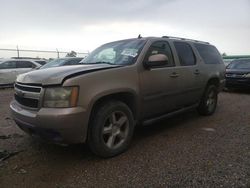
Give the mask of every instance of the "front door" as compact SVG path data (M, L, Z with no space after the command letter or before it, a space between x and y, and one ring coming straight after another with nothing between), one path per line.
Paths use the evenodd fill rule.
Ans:
M143 97L142 102L143 110L142 108L143 113L142 118L146 119L162 115L168 112L175 110L177 107L178 96L179 90L179 72L174 63L172 51L167 41L157 41L152 43L152 44L149 48L144 61L147 61L150 55L163 54L168 56L169 61L165 66L161 67L153 68L149 70L145 69L141 72L140 76L141 84L141 89Z

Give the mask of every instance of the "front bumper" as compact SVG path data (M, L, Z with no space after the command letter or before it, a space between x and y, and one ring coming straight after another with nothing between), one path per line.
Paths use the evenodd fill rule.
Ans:
M37 111L29 110L24 108L18 103L14 100L10 104L11 113L17 125L24 131L31 135L40 137L43 139L59 143L81 143L85 141L87 133L86 132L87 130L86 111L83 107L65 108L42 108Z
M226 87L231 88L244 88L248 89L246 88L250 89L250 79L248 78L226 78Z

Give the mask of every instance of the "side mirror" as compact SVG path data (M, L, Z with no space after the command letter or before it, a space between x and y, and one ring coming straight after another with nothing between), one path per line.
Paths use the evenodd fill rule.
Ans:
M167 64L168 62L168 57L166 55L162 54L155 54L157 55L153 55L149 56L148 61L145 62L145 67L150 69L151 68L155 68L163 66Z

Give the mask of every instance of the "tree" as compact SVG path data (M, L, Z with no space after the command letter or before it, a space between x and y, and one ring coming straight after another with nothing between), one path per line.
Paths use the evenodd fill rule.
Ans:
M74 51L70 51L72 52L67 53L66 57L76 57L77 55L78 54Z
M225 53L222 53L223 58L224 57L228 55L224 52Z

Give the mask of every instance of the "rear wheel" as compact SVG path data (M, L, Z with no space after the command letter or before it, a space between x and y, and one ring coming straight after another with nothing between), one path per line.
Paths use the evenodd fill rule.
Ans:
M111 157L119 154L123 152L127 149L132 138L133 133L134 129L134 119L131 111L127 105L119 101L111 101L103 103L99 106L92 116L92 120L90 126L88 138L88 144L90 148L93 152L99 156L104 157Z
M197 110L201 115L211 115L215 112L217 104L218 92L218 90L216 86L214 85L208 85L205 91L198 107Z

